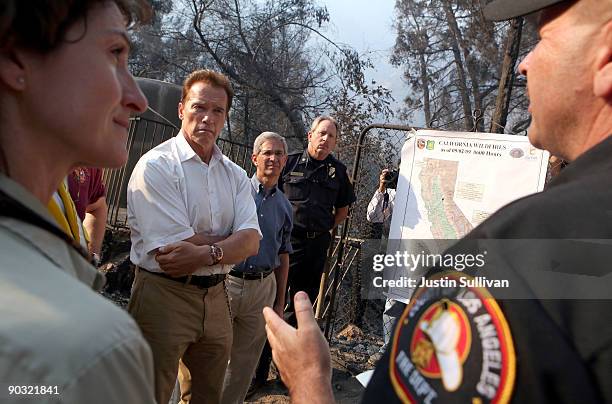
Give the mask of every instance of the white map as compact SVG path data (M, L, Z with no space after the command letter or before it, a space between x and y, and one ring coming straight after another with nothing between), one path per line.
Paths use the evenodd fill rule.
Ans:
M457 239L462 237L493 213L505 205L519 198L541 191L544 185L549 154L532 146L527 137L501 134L449 132L420 130L407 140L402 149L400 172L389 236L389 240L408 240ZM389 295L401 293L397 297L406 297L404 292L390 290ZM395 254L394 243L390 243L388 254Z

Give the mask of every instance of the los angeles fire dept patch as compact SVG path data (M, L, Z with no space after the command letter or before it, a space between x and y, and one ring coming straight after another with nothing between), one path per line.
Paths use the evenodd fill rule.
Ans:
M486 289L474 287L437 287L418 289L399 320L392 343L389 367L390 378L396 394L403 402L410 403L462 402L471 403L505 403L509 401L514 386L516 361L512 337L506 320L497 303ZM446 277L457 279L470 277L459 273L435 274L431 279Z

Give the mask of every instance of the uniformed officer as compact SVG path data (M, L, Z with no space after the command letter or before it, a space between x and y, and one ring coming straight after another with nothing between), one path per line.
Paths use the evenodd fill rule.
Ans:
M312 302L316 298L331 238L330 231L347 217L349 205L356 200L345 166L331 154L336 146L338 131L336 120L328 116L319 116L314 120L308 133L308 148L302 152L290 154L282 176L282 188L292 205L294 218L294 226L292 231L291 242L294 250L290 257L290 267L288 285L293 294L301 290L307 292Z
M319 116L313 121L308 134L308 147L303 151L290 154L278 184L291 203L293 211L293 229L291 233L291 243L293 250L289 257L289 276L287 282L290 296L301 290L306 292L313 303L316 298L331 238L330 230L344 220L348 214L349 205L356 199L344 165L331 154L335 147L338 135L338 124L331 116ZM249 397L267 381L272 355L270 345L266 342L255 375L247 396ZM291 314L287 321L295 325L295 315ZM289 298L289 312L293 312L293 299Z
M278 184L291 203L293 212L293 229L291 235L291 244L294 252L290 256L290 267L287 285L291 296L298 291L305 291L313 302L316 299L331 239L330 231L347 217L349 207L356 199L344 165L331 154L335 148L339 131L335 120L328 116L319 116L314 120L308 133L308 147L302 152L290 154ZM265 344L248 397L267 381L272 354L269 344ZM293 299L289 298L289 312L293 312ZM292 324L296 324L294 313L287 320Z
M432 271L428 276L429 284L417 289L398 323L388 350L380 361L363 397L363 402L462 402L573 403L612 402L612 288L609 283L612 233L612 55L612 0L494 0L484 10L488 19L503 20L539 11L538 28L541 40L520 64L519 69L526 77L532 116L529 137L532 144L571 163L552 180L545 191L516 201L496 212L447 252L454 258L483 244L496 247L488 252L482 273L495 274L498 270L509 282L508 291L475 283L464 287L460 279L469 279L464 273ZM295 402L333 402L329 352L314 319L306 295L298 293L295 303L299 326L297 330L286 324L267 307L264 312L275 360Z

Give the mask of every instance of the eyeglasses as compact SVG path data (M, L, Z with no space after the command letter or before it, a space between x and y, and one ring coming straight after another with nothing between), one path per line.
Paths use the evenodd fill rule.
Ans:
M260 151L260 153L259 154L264 156L265 157L270 157L273 155L276 157L281 157L285 155L285 152L282 150L263 150L265 151Z

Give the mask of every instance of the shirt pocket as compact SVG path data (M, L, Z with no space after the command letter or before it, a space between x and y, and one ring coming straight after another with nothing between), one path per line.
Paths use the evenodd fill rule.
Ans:
M303 201L309 198L310 192L310 184L309 180L303 177L297 176L289 176L284 183L283 189L286 196L290 201Z
M326 180L321 182L321 186L324 193L324 198L321 199L325 202L325 206L328 208L333 208L338 198L340 189L340 181L336 178L329 178Z

